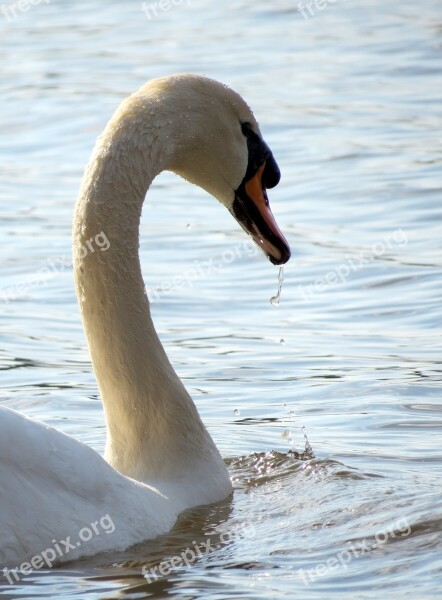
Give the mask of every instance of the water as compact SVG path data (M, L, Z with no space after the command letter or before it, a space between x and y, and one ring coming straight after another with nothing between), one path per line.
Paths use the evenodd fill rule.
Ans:
M284 280L284 267L280 265L278 273L278 287L276 295L271 297L270 299L270 303L277 306L279 305L281 296L282 289L282 285ZM283 339L281 339L281 343L285 343Z
M1 387L1 403L46 421L101 451L104 445L103 417L80 323L69 260L71 215L81 175L95 139L121 99L151 77L178 71L202 72L230 84L250 102L282 171L282 183L269 194L275 216L292 247L292 259L285 267L284 295L277 311L269 302L278 272L262 255L252 252L242 231L220 205L171 174L163 174L152 188L143 214L141 256L145 280L153 290L200 265L199 276L153 299L152 312L160 336L227 462L236 491L232 500L184 515L172 533L118 555L100 556L29 576L13 587L2 581L3 598L241 598L266 600L270 598L436 598L442 595L441 422L441 162L440 41L442 5L437 1L391 3L369 0L328 3L304 19L291 0L262 3L241 0L183 2L166 11L143 13L140 2L54 2L34 5L11 20L0 14L3 57L0 182ZM216 549L150 583L141 573L209 539ZM201 268L211 256L218 269ZM234 261L227 261L225 251L236 248ZM230 542L219 542L226 531Z

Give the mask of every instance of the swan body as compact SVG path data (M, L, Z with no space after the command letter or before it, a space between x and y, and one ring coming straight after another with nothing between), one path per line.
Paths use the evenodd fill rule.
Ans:
M182 507L174 495L167 498L154 488L121 475L90 447L59 431L38 421L29 419L12 410L2 407L0 425L0 517L1 529L0 574L4 567L15 568L50 549L54 550L57 542L62 553L56 550L52 563L65 561L107 550L122 550L139 541L153 537L171 528ZM84 542L81 538L81 530L87 526L94 534ZM61 542L70 537L71 544L67 547ZM107 516L105 528L100 525L100 520ZM98 521L97 532L90 526ZM45 563L40 568L52 566ZM13 583L17 579L11 574ZM48 558L54 555L48 551Z
M74 214L73 233L74 277L84 328L104 408L107 431L104 459L82 443L42 423L34 421L3 407L0 411L0 566L16 566L68 536L81 542L55 558L59 562L112 549L121 549L170 529L181 511L190 507L222 500L231 493L231 484L224 462L199 416L197 409L170 363L153 326L138 255L140 215L150 182L163 170L171 170L203 188L224 204L275 265L288 261L291 252L270 211L266 190L279 182L279 170L267 145L262 139L257 122L244 100L230 88L202 76L183 74L152 80L122 103L98 139L83 178ZM78 539L78 531L105 516L115 525L115 531L95 533L86 543ZM106 251L92 251L91 240L104 233L109 243Z

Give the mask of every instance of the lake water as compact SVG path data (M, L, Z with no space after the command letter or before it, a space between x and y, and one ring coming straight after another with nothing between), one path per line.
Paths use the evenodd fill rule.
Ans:
M298 11L298 0L266 2L193 0L165 4L107 1L34 3L24 12L8 0L0 15L3 75L1 80L0 207L1 403L51 424L103 452L105 434L102 411L77 309L69 257L72 210L82 173L96 138L120 101L151 77L181 71L203 72L232 86L250 102L283 173L280 185L269 194L275 214L292 247L278 307L268 301L276 293L278 269L251 250L242 231L223 208L201 191L170 174L161 174L152 188L142 217L142 268L153 298L152 312L160 337L228 464L236 490L232 500L184 515L172 533L117 555L100 556L30 575L14 586L1 582L3 598L178 598L244 599L406 598L442 598L442 415L441 386L442 180L441 176L442 4L437 0L391 2L337 0ZM230 541L151 583L141 572L180 554L195 541L218 540L223 532ZM189 284L155 295L161 285L192 269ZM202 268L212 258L217 269Z

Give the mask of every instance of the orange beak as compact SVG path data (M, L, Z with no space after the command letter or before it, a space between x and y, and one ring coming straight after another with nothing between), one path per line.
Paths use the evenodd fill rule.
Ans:
M267 195L266 188L262 180L266 165L265 161L258 169L255 175L248 180L243 182L236 192L235 198L232 209L233 214L243 228L264 252L272 263L278 265L285 264L289 259L291 255L290 249L287 241L278 226L272 213Z

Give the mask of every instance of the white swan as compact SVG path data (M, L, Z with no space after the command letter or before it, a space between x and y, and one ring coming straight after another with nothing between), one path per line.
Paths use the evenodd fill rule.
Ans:
M104 407L107 430L105 460L87 446L42 423L31 420L3 407L0 412L0 567L19 567L17 572L5 570L3 575L13 580L48 564L41 552L52 549L49 562L62 561L111 549L120 550L170 529L182 509L221 500L232 491L225 464L201 420L193 402L170 363L153 327L139 262L139 223L144 198L153 178L163 170L171 170L205 189L225 205L275 265L285 263L290 257L290 249L272 217L265 189L279 183L279 169L262 137L253 114L241 97L229 88L213 80L195 75L183 74L153 80L123 102L99 138L85 172L75 210L73 232L75 282L89 348ZM94 238L103 231L110 244L106 251L92 251Z

